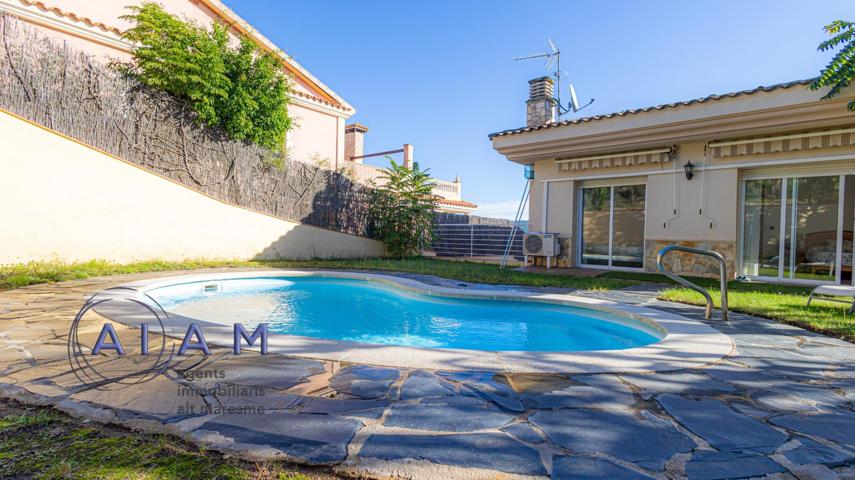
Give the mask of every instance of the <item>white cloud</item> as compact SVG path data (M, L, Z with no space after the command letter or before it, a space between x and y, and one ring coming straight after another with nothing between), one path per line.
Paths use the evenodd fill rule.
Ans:
M474 213L474 215L497 218L513 219L519 205L519 200L509 200L507 201L503 201L480 204ZM526 203L523 216L523 220L527 220L527 203Z

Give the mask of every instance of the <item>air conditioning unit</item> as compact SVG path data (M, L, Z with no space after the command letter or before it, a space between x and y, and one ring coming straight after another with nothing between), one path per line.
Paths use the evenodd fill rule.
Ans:
M553 257L559 255L561 249L558 236L557 234L549 233L531 232L523 236L523 253L527 256L540 256Z

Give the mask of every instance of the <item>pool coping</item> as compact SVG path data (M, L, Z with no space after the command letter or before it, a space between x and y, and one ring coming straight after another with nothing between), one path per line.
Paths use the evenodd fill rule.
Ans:
M734 343L730 337L699 321L674 313L647 307L562 293L549 293L515 289L511 286L501 290L471 290L426 284L414 279L376 273L328 270L267 269L232 272L223 272L169 276L124 283L116 286L144 293L154 289L181 283L234 280L243 278L310 276L344 278L377 282L420 294L462 298L527 301L583 307L624 316L660 331L664 336L660 341L646 346L619 350L605 350L574 352L490 351L381 345L271 333L268 340L268 351L272 353L303 358L401 368L415 368L448 371L485 371L497 373L569 374L659 372L696 368L715 363L734 352ZM181 328L181 337L190 321L201 325L207 342L214 345L231 346L233 339L232 326L170 313L170 317L165 323L166 328Z

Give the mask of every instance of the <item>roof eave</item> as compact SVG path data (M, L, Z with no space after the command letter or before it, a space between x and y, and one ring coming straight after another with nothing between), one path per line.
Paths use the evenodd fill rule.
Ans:
M589 125L586 132L579 131L584 127L556 129L542 129L524 134L493 138L493 148L511 161L522 164L572 155L589 155L653 147L671 144L755 136L778 132L830 127L855 123L855 117L846 107L849 98L838 98L821 101L818 95L815 101L709 116L701 116L669 122L643 124L637 123L631 128L619 128L625 123L615 120L614 128L600 128L595 130ZM607 124L597 124L601 127Z

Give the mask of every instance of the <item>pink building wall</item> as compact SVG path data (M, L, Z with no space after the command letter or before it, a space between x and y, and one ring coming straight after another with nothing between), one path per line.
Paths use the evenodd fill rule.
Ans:
M130 45L120 38L120 32L130 27L130 23L121 17L129 13L125 6L131 4L140 4L142 0L48 0L44 1L24 0L0 0L0 9L10 11L28 22L41 26L46 33L106 62L115 59L130 60ZM287 134L286 149L295 160L310 162L317 158L328 162L331 167L338 167L344 160L344 126L347 119L355 113L354 109L290 58L284 66L292 79L292 99L289 110L296 127ZM169 12L202 25L207 25L214 21L229 23L234 38L249 31L262 48L276 48L273 44L217 0L158 0L160 4ZM209 5L220 10L219 15Z

